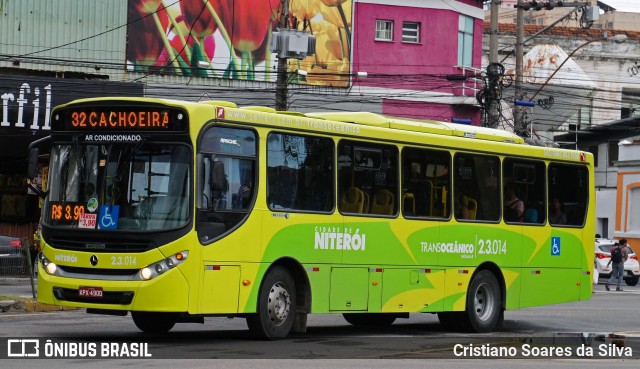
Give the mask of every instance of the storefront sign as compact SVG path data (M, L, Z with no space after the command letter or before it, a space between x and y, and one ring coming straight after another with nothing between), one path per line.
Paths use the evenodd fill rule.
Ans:
M51 129L51 121L50 114L54 107L77 99L93 97L124 96L143 97L143 85L139 83L114 82L101 79L54 78L25 75L5 75L0 73L0 146L4 148L0 151L0 156L25 156L30 142L41 137L48 135Z

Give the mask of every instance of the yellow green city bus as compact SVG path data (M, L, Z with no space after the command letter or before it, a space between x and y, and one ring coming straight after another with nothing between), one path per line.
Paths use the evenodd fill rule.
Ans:
M84 308L91 314L131 315L136 326L144 332L167 332L178 322L203 322L209 316L245 317L252 336L281 339L291 332L305 332L308 313L340 314L353 325L385 326L412 313L435 313L447 329L488 333L504 320L504 310L590 299L592 294L593 246L595 216L593 157L590 153L529 145L510 132L447 122L409 120L362 112L305 113L283 112L260 106L239 107L226 101L191 102L145 98L100 98L79 100L54 108L51 117L51 147L48 180L42 218L42 253L39 259L38 302Z

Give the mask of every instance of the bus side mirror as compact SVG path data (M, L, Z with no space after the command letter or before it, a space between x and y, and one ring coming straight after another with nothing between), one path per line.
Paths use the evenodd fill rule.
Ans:
M28 172L27 170L28 179L32 180L33 179L37 176L38 165L39 149L37 148L32 148L29 153L28 160Z
M37 176L38 172L39 145L50 140L51 136L48 136L41 138L34 141L29 144L28 166L27 169L27 183L28 187L36 193L39 197L44 198L46 197L47 193L36 187L31 181Z

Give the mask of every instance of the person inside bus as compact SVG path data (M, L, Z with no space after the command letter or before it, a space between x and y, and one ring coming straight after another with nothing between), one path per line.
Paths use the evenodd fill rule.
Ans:
M241 209L247 209L249 206L251 198L251 187L249 182L246 182L239 188L238 193L238 198L239 204L241 207Z
M505 220L513 222L524 222L524 214L525 208L524 203L521 199L517 197L514 190L511 186L507 185L504 192L505 198L504 206L505 208L505 215L504 213Z
M468 203L469 202L465 201L465 196L462 192L458 191L456 197L456 199L454 205L455 206L454 213L456 218L459 219L470 219L470 210L468 207Z
M549 224L567 224L567 219L566 215L563 211L562 207L562 203L558 197L553 197L550 205L549 214Z

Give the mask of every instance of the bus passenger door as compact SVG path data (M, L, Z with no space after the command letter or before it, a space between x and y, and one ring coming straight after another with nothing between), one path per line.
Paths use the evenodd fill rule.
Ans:
M329 307L331 311L366 311L368 308L369 284L369 268L359 267L333 267L331 273L331 282Z

